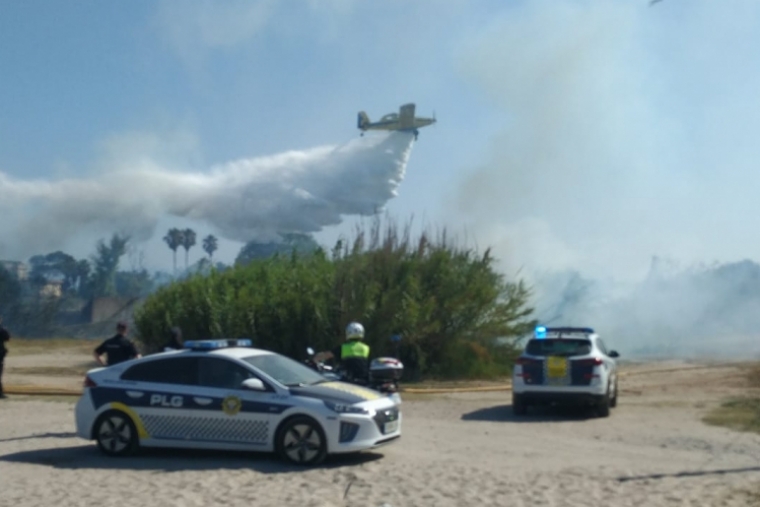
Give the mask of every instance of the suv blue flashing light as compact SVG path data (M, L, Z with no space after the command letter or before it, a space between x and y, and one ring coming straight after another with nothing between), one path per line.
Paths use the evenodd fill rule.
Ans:
M537 327L536 327L534 335L536 339L546 338L547 329L543 326L539 326Z
M249 339L218 339L216 340L193 340L184 342L184 347L188 349L199 350L213 350L234 347L251 347L253 342Z

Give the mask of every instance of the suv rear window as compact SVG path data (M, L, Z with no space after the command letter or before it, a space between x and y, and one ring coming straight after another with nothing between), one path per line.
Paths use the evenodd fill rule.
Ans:
M531 355L542 356L560 356L564 357L582 355L587 355L592 351L591 341L583 339L531 339L526 346L526 353Z

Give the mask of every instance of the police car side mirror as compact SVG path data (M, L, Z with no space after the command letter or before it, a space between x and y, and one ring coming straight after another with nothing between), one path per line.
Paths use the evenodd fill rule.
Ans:
M613 350L611 351L610 351L608 355L613 358L617 358L619 357L619 353L617 351Z
M255 378L250 378L243 381L241 387L245 389L256 391L265 391L266 388L262 380Z

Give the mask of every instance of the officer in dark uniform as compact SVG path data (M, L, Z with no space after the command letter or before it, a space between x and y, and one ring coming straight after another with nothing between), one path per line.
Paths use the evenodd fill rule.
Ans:
M162 347L162 351L181 350L184 346L181 329L177 326L171 328L170 332L170 336L168 342Z
M126 337L128 327L126 323L122 321L117 324L117 334L106 340L94 350L94 356L97 362L101 365L111 366L128 360L141 357L134 343ZM107 354L107 363L104 363L101 356Z
M346 340L342 345L337 347L331 351L326 351L316 354L314 360L317 362L333 358L339 361L342 367L351 381L358 382L366 382L368 378L370 347L363 342L365 333L364 328L359 322L351 322L346 329Z
M2 381L2 376L4 364L4 359L7 354L7 349L5 344L10 340L10 334L7 329L2 326L2 316L0 316L0 398L6 398L3 390Z

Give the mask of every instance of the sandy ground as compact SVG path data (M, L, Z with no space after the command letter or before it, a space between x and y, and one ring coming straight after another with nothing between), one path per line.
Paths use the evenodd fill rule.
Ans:
M519 419L512 417L508 392L405 396L403 440L380 451L330 459L317 469L293 468L266 454L171 451L150 451L123 460L101 456L94 444L74 436L73 402L16 396L0 401L0 506L154 506L254 505L259 506L482 506L760 506L760 436L702 424L701 417L725 397L746 393L740 364L699 367L683 363L625 365L626 376L621 379L619 405L606 420L578 410L539 410ZM61 364L59 357L39 356L9 357L6 384L79 385L82 377L60 375L47 377L35 372L35 365ZM87 363L87 357L70 355L71 367Z

